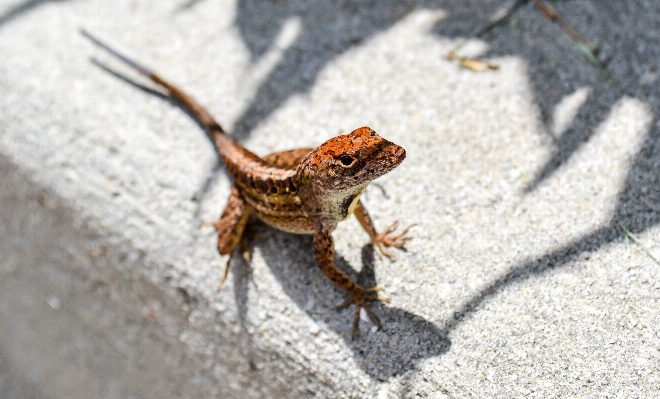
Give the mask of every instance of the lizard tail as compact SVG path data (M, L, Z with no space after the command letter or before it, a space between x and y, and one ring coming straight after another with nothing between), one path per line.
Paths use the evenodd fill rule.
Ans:
M169 92L170 96L175 99L196 118L219 149L228 141L232 141L219 124L213 118L206 109L201 106L188 95L147 68L135 61L129 58L95 37L85 30L80 28L80 33L98 46L114 56L141 74L149 78L154 82L163 87Z

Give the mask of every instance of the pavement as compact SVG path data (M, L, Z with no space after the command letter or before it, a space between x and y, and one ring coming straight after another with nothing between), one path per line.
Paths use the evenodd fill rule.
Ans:
M476 73L446 59L444 55L514 2L440 0L357 2L163 0L159 2L47 0L0 0L0 395L10 398L242 397L449 398L574 397L657 398L660 387L660 1L556 1L557 11L586 38L598 44L608 77L579 53L569 35L528 3L509 20L460 49L460 55L487 59L500 68ZM258 154L313 145L366 124L408 151L403 165L371 185L362 199L380 230L396 220L415 225L406 251L397 251L395 261L377 258L355 219L346 220L334 233L338 265L365 285L377 283L392 301L372 307L386 328L382 332L364 318L355 341L350 341L352 310L333 310L346 296L317 269L309 237L286 234L260 224L251 227L251 261L236 260L224 288L215 293L227 259L216 254L214 231L199 224L216 219L226 202L231 182L198 124L153 86L96 48L77 32L82 27L159 72L203 103L239 142Z

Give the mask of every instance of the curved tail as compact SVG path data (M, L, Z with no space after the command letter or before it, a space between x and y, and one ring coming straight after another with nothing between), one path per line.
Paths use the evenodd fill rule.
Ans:
M215 146L227 169L237 182L246 187L255 187L259 186L268 187L272 186L276 188L281 186L283 190L289 192L294 190L295 183L292 178L296 171L281 168L271 165L251 152L232 140L221 127L206 110L188 95L147 68L127 57L93 36L82 28L80 33L97 45L140 73L166 89L172 97L176 100L198 120Z
M195 117L204 128L212 141L217 145L218 149L222 154L221 148L226 141L232 141L219 124L213 118L206 109L201 106L188 95L178 88L165 80L149 69L124 55L92 35L84 29L80 29L80 33L98 46L114 56L141 74L149 78L154 82L163 87L169 92L170 96L175 99Z

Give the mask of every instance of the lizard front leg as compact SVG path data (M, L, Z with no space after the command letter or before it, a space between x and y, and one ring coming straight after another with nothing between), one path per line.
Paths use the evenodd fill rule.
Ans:
M241 195L239 189L235 186L233 186L228 202L219 220L213 224L217 231L218 239L217 244L219 253L222 255L231 254L227 262L224 275L219 283L217 289L219 290L227 278L234 251L243 236L244 231L252 209L245 201Z
M371 320L382 330L382 325L376 316L366 304L370 301L388 301L389 299L375 297L377 289L366 289L361 287L352 280L343 272L334 265L334 246L333 239L330 232L326 231L319 231L314 236L313 242L315 255L317 262L323 273L339 287L345 290L351 298L341 305L336 308L341 309L352 304L356 305L351 337L354 341L359 322L360 309L364 308Z
M393 260L393 256L387 248L388 247L404 248L405 243L412 238L405 236L409 230L414 224L407 227L399 235L391 235L392 231L396 228L398 222L393 223L381 233L377 233L374 225L366 209L363 205L361 201L358 201L354 211L354 213L362 227L367 232L370 237L371 241L379 256L384 255Z

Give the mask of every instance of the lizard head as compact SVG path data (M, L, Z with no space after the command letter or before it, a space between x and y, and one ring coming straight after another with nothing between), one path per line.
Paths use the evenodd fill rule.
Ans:
M344 192L343 191L363 190L369 182L389 172L398 166L406 158L406 153L403 148L379 136L375 131L368 127L361 127L348 134L335 137L325 142L310 153L301 163L298 169L298 176L302 182L309 183L324 191Z

